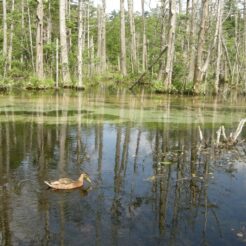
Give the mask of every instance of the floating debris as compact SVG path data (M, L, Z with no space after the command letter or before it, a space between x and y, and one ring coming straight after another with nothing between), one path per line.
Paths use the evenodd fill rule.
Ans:
M171 165L173 163L170 161L165 161L161 162L158 162L158 165Z

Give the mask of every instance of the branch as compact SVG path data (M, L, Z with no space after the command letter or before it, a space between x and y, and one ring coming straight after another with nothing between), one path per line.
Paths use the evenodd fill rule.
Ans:
M147 71L151 71L152 67L159 61L162 56L166 51L168 47L169 46L165 46L164 48L159 55L154 61L147 69L144 73L141 74L141 75L134 83L129 89L130 90L132 90L136 85L140 83L147 73Z

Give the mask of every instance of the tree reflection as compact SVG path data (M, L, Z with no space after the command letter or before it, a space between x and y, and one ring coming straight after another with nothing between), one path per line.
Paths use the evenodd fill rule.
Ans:
M120 244L129 238L142 244L167 242L171 244L187 243L184 236L195 238L194 231L200 234L204 244L209 242L209 234L208 221L213 218L220 234L220 218L217 214L218 207L210 205L210 186L215 187L210 178L211 168L216 168L216 158L220 158L218 153L211 150L203 153L199 152L199 144L197 124L191 122L183 116L184 120L175 125L170 119L175 116L172 110L179 114L177 103L170 98L158 99L153 109L148 110L150 101L143 92L139 98L122 93L109 101L105 95L85 94L80 93L73 97L66 92L58 92L54 98L40 98L32 111L21 111L25 118L22 122L16 120L22 114L17 110L4 108L5 123L0 121L0 200L0 235L2 235L2 245L27 244L38 242L37 238L41 238L44 245L55 244L67 245L70 241L84 239L83 243L95 242L99 245L105 242L114 245ZM43 183L45 179L67 176L77 178L82 170L88 171L94 181L93 189L87 192L86 198L83 192L76 191L68 192L59 192L47 191ZM186 112L187 116L196 111L198 124L204 124L202 107L197 106L199 102L192 102ZM212 129L216 128L216 119L218 112L217 102L214 102ZM27 207L38 219L34 222L24 212ZM159 112L156 122L150 116L155 110ZM32 235L28 233L33 227L41 228ZM23 219L27 227L17 227ZM45 103L50 100L50 109Z

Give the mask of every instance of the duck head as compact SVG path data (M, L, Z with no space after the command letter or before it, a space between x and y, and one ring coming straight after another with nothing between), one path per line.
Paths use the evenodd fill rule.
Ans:
M91 183L92 182L88 174L86 173L82 173L79 178L79 181L83 182L83 180L85 180Z

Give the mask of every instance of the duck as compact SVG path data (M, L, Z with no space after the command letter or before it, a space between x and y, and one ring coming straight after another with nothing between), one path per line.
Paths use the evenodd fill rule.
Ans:
M84 173L83 172L77 180L73 180L69 178L61 178L55 181L45 181L43 182L51 188L55 189L66 190L78 188L83 186L85 180L91 183L91 179L89 178L88 174Z

